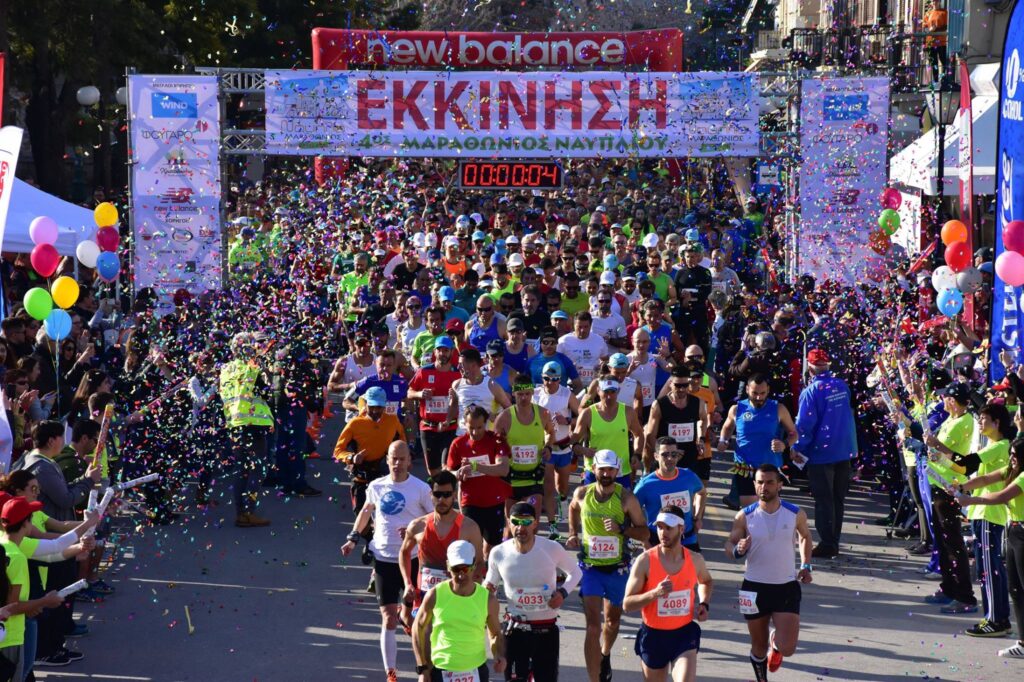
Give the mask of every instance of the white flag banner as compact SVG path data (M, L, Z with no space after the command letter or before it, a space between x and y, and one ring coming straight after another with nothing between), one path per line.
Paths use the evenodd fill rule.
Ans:
M153 287L160 298L160 311L168 311L173 292L184 288L194 295L221 287L221 254L219 138L219 110L216 76L129 76L129 88L133 166L134 264L135 288Z
M15 173L23 137L23 129L13 126L6 126L0 129L0 245L2 245L6 229L6 223L9 206L14 186Z
M266 150L275 154L363 156L495 157L499 155L532 158L757 156L759 139L757 78L754 74L702 72L552 72L316 71L266 71Z

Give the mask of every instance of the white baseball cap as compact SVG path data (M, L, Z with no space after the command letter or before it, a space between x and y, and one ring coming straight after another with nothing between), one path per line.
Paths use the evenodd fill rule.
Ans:
M657 234L652 233L645 236L642 241L643 246L649 249L656 248L659 242L659 238Z
M513 253L508 258L507 263L509 267L518 266L524 265L524 260L523 256L517 253Z
M513 234L506 238L505 243L508 244L519 244L520 242L519 238L515 235Z
M616 281L616 277L614 273L610 271L603 271L598 282L602 285L614 286Z
M456 540L449 545L447 552L447 560L448 566L470 566L474 564L475 560L475 550L472 544L464 540Z
M618 455L613 451L609 449L602 449L595 453L593 461L595 468L611 468L620 469L620 463Z

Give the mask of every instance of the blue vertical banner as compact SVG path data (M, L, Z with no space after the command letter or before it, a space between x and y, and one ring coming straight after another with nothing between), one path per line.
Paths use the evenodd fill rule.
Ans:
M1003 53L997 140L997 219L995 239L997 259L1004 250L1002 235L1004 226L1011 221L1024 219L1024 69L1021 64L1024 57L1024 1L1017 0L1008 24ZM995 279L993 304L990 364L992 381L1002 380L1004 369L998 359L999 353L1006 348L1016 352L1018 362L1024 359L1024 338L1021 327L1024 322L1021 287L1013 287L1001 280L997 275Z

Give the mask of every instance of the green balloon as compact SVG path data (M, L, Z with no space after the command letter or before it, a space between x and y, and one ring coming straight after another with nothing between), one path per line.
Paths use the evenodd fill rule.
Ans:
M900 217L897 211L890 209L884 209L879 216L878 221L878 225L887 235L892 236L898 229L900 225Z
M52 297L46 289L35 287L26 292L23 301L26 312L33 318L40 321L44 321L50 313L53 308L53 304Z

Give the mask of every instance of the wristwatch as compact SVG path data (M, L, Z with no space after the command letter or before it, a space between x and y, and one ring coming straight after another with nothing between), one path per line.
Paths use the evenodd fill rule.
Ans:
M562 595L563 599L564 600L568 598L568 594L567 590L563 587L557 587L556 592Z
M801 570L806 570L809 572L813 572L813 568L811 564L807 563L803 563L800 567Z
M710 604L707 602L701 602L699 605L704 607L707 612L710 612Z
M421 675L425 673L431 671L432 665L427 664L425 665L417 665L415 669L417 675Z

